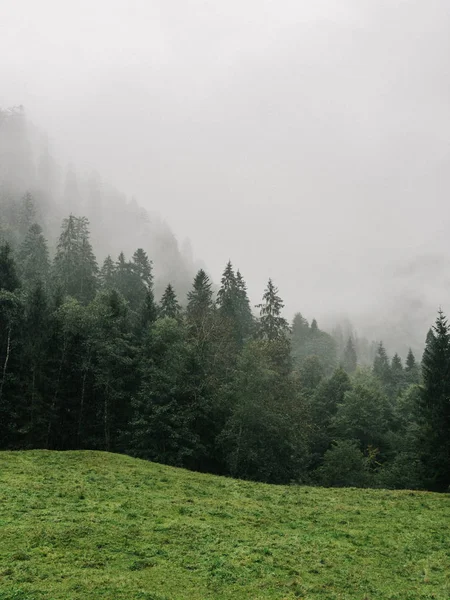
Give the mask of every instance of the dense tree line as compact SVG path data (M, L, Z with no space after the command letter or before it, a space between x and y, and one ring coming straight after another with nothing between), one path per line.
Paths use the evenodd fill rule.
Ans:
M450 485L450 329L442 312L428 335L422 366L410 351L404 366L398 354L389 359L383 344L378 345L372 367L361 367L355 340L350 335L344 344L320 329L314 319L310 325L299 312L290 326L283 315L283 301L270 278L254 315L243 276L230 262L225 267L217 294L206 272L200 268L186 297L179 298L172 283L167 286L158 303L155 299L152 261L141 247L128 259L123 252L116 258L108 256L99 267L91 245L88 219L71 215L64 220L55 250L52 254L36 218L32 196L24 197L15 248L4 242L0 249L0 448L5 449L32 448L67 449L89 448L120 452L187 468L276 483L297 482L337 485L425 488L442 491Z

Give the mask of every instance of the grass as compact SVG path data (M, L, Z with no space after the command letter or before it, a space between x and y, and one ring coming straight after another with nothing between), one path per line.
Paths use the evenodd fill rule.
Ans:
M28 452L0 452L0 600L100 600L211 600L230 599L410 600L423 599L450 600L450 496L406 491L331 489L257 484L184 471L122 456L98 452Z

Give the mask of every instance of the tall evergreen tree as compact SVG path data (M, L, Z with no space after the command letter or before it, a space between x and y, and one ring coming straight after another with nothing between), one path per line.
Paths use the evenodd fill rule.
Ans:
M100 279L101 285L104 290L112 289L114 287L115 277L115 266L113 260L109 254L105 259L103 263L102 267L100 271Z
M374 361L373 368L373 372L380 380L384 385L389 385L390 381L390 366L388 357L386 351L382 342L380 342L378 346L376 355Z
M54 261L54 274L64 293L86 303L94 297L97 285L98 266L89 239L88 221L85 217L77 218L72 215L63 221L62 232L60 236Z
M160 302L160 309L159 313L162 318L167 317L175 319L179 317L181 312L181 308L178 302L176 294L172 285L169 283L166 288Z
M440 310L431 335L427 335L427 342L422 363L423 389L422 387L421 410L423 422L422 441L422 457L431 488L440 491L446 491L450 484L450 329L446 318L442 311Z
M267 287L263 295L263 302L256 307L260 309L260 330L262 337L270 341L286 336L289 331L289 326L287 320L281 316L281 311L284 307L282 300L278 294L278 290L274 285L271 279L269 279Z
M213 308L212 291L212 285L208 276L204 270L200 269L196 275L194 280L192 289L188 294L187 313L188 320L200 326L204 320L206 318L210 315Z
M42 232L42 228L37 224L33 224L29 229L24 240L21 245L18 252L18 263L22 279L27 286L32 286L37 284L37 282L47 282L49 273L49 256L47 242Z
M355 346L352 337L349 337L345 348L343 357L342 362L342 366L345 371L350 374L356 371L357 365L357 355Z

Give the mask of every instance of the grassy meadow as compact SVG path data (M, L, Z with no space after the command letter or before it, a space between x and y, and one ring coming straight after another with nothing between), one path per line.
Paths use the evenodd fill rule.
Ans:
M0 453L0 600L188 600L255 599L360 600L450 600L450 496L422 492L274 486L199 474L108 453L31 451Z

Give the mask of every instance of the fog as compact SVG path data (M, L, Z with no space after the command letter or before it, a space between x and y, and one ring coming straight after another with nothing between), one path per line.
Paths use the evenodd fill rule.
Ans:
M290 318L297 310L327 326L339 317L349 317L361 333L402 346L419 346L440 305L449 309L450 273L449 205L450 177L450 5L448 0L326 0L307 2L302 0L154 1L115 0L90 2L4 0L0 5L0 106L23 104L31 121L48 134L53 151L62 165L73 163L81 170L95 168L106 180L167 221L180 242L189 236L197 258L203 260L217 282L228 258L240 268L247 281L252 302L257 303L270 275L278 286Z

